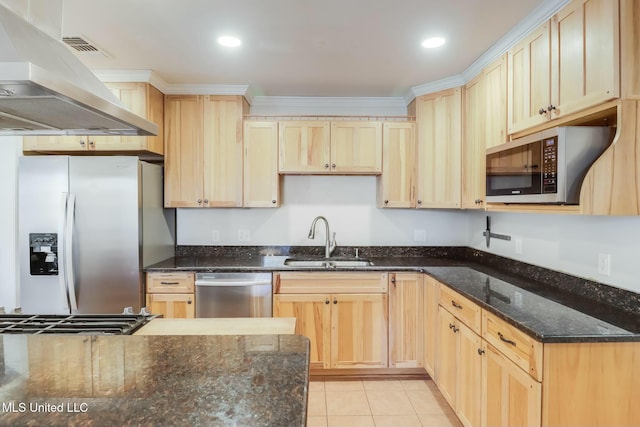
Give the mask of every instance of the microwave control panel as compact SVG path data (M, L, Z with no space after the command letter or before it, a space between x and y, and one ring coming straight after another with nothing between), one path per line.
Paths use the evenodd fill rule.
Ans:
M543 140L542 155L543 155L542 186L542 193L557 193L557 160L558 154L557 141L557 137L554 137Z

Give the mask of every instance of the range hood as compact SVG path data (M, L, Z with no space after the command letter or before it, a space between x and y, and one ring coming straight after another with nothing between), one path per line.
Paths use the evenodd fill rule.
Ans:
M144 119L121 106L118 100L109 90L62 42L51 37L4 6L0 3L0 135L157 135L157 125Z

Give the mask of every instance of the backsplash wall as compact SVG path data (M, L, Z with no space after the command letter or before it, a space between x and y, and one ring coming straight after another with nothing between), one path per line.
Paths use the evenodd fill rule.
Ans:
M640 293L640 217L617 217L595 216L469 212L469 239L468 246L480 250L625 289ZM491 216L491 228L493 233L511 235L512 241L492 239L487 249L482 233L485 228L487 215ZM598 254L611 254L611 272L609 276L598 273ZM517 240L521 241L521 253L516 253Z
M426 246L447 246L466 245L468 240L468 219L465 211L441 210L387 209L376 208L376 178L372 176L284 176L281 195L283 202L280 208L222 209L177 209L177 245L270 245L319 246L324 245L325 233L323 224L319 221L315 240L309 240L307 236L314 217L321 215L327 217L331 232L335 232L338 245L347 246ZM250 240L241 240L239 234L248 229ZM420 235L423 230L425 235L422 241Z

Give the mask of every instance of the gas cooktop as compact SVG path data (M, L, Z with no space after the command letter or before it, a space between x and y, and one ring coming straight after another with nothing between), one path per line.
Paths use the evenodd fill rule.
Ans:
M91 335L129 335L152 319L158 315L140 314L119 314L75 315L37 315L15 314L0 314L0 334L68 334Z

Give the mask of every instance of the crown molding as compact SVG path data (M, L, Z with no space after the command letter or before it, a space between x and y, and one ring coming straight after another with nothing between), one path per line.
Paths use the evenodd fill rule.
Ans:
M257 90L249 85L187 84L169 84L151 70L96 70L92 71L104 82L147 82L152 84L165 94L212 95L243 95L253 107L266 108L352 108L404 108L417 96L424 95L464 85L505 52L533 30L554 15L571 0L546 0L531 13L510 30L460 74L412 87L402 96L398 97L304 97L282 96L259 96Z

